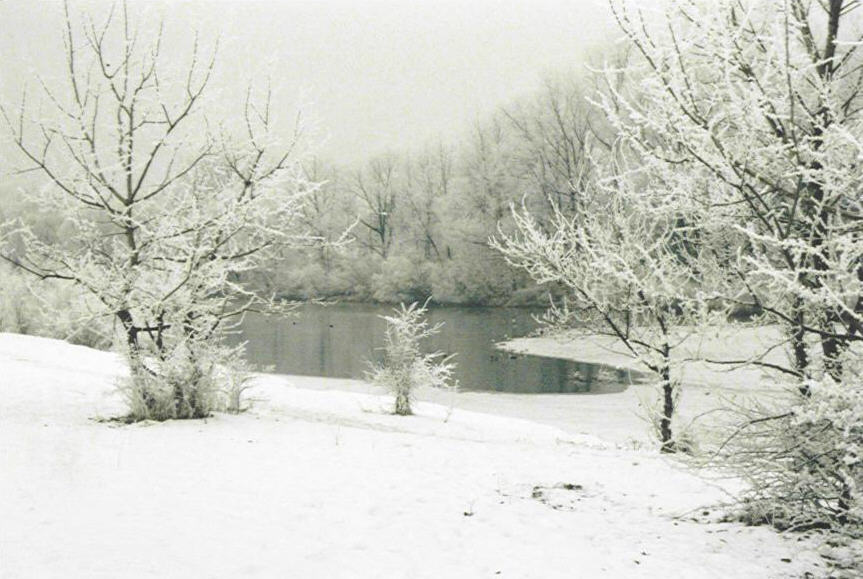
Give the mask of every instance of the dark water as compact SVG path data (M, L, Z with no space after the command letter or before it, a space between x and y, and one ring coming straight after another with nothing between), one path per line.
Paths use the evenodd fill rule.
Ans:
M538 312L517 308L482 308L436 307L429 310L430 323L444 322L441 333L430 340L429 349L456 354L453 360L457 365L455 374L461 389L521 393L611 393L623 391L631 379L628 373L597 365L536 356L511 354L495 349L494 343L528 334L538 326L530 314ZM380 358L386 322L378 317L392 313L392 307L361 304L341 304L332 306L306 306L293 318L249 316L244 323L241 338L247 341L247 358L257 367L278 373L361 379L369 368L368 360Z

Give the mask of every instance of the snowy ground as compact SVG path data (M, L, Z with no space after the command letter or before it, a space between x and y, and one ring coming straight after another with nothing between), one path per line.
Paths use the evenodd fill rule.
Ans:
M826 570L813 545L766 529L711 522L724 492L652 451L627 449L550 425L465 410L461 403L450 413L444 405L421 402L414 417L396 417L385 413L386 398L360 391L357 382L273 376L259 378L252 410L238 416L218 415L208 420L124 425L93 420L121 413L120 400L112 388L123 367L112 355L51 340L0 333L0 578L250 577L426 577L433 578L514 577L621 577L742 578L823 576Z
M712 332L680 329L679 341L672 350L672 358L676 363L682 382L689 387L718 387L730 389L741 389L758 386L762 389L777 377L771 371L753 366L722 366L705 362L701 359L742 360L767 352L761 359L765 362L789 366L785 348L775 346L783 341L779 327L774 326L760 327L725 326L714 328ZM646 371L622 345L616 338L609 336L588 336L574 332L562 332L546 336L518 338L498 345L505 350L603 364L642 371Z
M769 350L763 361L780 365L787 364L783 348L769 348L782 341L777 327L727 328L710 333L683 335L681 342L673 351L674 373L682 385L675 426L680 430L687 429L697 442L709 444L716 435L711 429L730 417L728 412L718 411L757 399L762 402L788 395L789 389L776 380L783 375L754 366L709 364L700 359L744 360ZM632 386L623 392L576 399L560 397L567 411L558 416L552 411L547 413L557 426L573 432L591 432L604 439L617 442L633 441L646 442L649 432L644 416L658 403L659 395L655 387L646 383ZM500 348L510 352L554 357L601 364L648 373L614 338L606 336L585 336L570 331L548 336L520 338L499 344ZM614 420L607 420L608 409L613 410Z

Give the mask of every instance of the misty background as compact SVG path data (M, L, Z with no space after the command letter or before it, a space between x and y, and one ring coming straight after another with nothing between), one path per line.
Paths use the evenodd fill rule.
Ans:
M289 299L319 297L391 303L432 298L435 302L470 305L545 305L549 291L507 265L487 241L501 230L511 230L509 205L526 201L540 219L550 214L552 202L573 205L576 190L590 180L587 159L603 122L588 99L597 91L598 70L619 56L618 32L605 1L473 2L435 1L212 1L180 2L131 0L126 6L144 44L155 38L162 23L160 62L182 79L197 41L199 60L216 53L215 69L202 106L209 126L241 120L247 90L273 92L274 136L290 141L298 124L304 136L300 147L307 180L322 184L304 210L302 222L306 232L327 242L349 241L345 246L288 251L247 280L253 285ZM64 55L64 10L61 2L30 3L16 0L0 3L4 31L0 38L0 97L7 111L16 111L25 92L30 116L53 107L41 84L60 94L69 87ZM19 170L26 165L7 128L0 133L2 214L34 221L49 244L63 222L57 215L37 214L31 197L43 184L34 173ZM100 0L68 3L74 27L84 30L90 17L98 26L120 4Z
M129 4L132 11L164 15L167 45L184 52L191 33L198 31L204 41L220 36L217 85L223 91L244 87L251 80L269 76L283 98L316 122L320 155L339 163L357 163L375 154L415 147L431 139L456 140L473 123L498 107L536 90L545 76L581 68L584 54L618 36L603 0L537 0L533 1L375 0L237 1L221 0L175 1L133 0ZM3 0L0 4L0 88L5 103L19 99L24 80L33 80L35 72L48 77L62 72L62 4L58 1ZM72 1L72 8L107 13L111 1Z

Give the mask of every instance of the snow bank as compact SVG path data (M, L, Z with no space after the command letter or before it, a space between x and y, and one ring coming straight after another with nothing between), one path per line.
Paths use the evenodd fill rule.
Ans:
M91 420L120 412L120 401L112 387L123 366L115 356L44 339L0 333L0 578L106 577L435 577L459 578L488 577L798 577L822 564L810 546L766 529L692 520L712 518L703 507L724 498L721 490L654 453L625 450L551 426L428 403L418 403L416 417L396 417L382 412L387 399L367 392L325 391L325 379L267 376L258 378L253 409L239 416L217 415L209 420L125 425ZM334 381L333 387L359 389L346 381Z
M783 341L779 329L775 327L736 327L730 325L708 331L693 331L681 330L680 341L672 351L672 358L678 363L681 373L680 378L686 386L738 389L743 388L764 388L772 386L776 377L772 372L754 366L734 367L706 363L698 359L735 360L744 360L764 352ZM585 335L575 332L561 332L549 336L520 338L498 344L499 348L509 351L599 364L645 372L645 368L614 337ZM782 348L773 348L762 361L777 364L788 364L787 356Z
M694 436L703 438L708 430L727 417L718 411L756 400L763 402L788 395L774 371L752 366L710 364L699 359L744 360L762 353L782 340L777 327L745 328L717 328L711 333L684 332L672 353L676 363L675 370L683 385L675 419L676 429L695 427ZM573 431L578 420L588 429L584 431L615 442L630 440L646 442L649 428L644 418L659 399L658 389L646 383L633 385L624 392L569 401L571 407L567 417L560 417L556 424L565 429ZM521 338L498 344L499 348L512 352L560 358L646 372L640 363L621 347L620 342L610 336L587 336L574 332L563 332L549 336ZM783 348L774 348L763 359L766 363L783 364L787 362Z

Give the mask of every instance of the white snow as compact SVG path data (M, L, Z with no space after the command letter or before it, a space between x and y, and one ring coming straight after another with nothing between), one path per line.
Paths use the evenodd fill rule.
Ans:
M653 451L627 449L585 434L520 419L465 410L460 396L454 409L428 401L417 405L417 416L397 417L386 413L387 398L369 393L360 383L304 377L263 376L257 379L252 410L237 416L217 415L208 420L124 425L93 420L119 414L123 406L113 387L124 366L111 354L41 338L0 333L0 578L268 577L329 578L368 577L468 578L479 577L669 577L726 578L800 577L808 570L819 576L825 568L811 544L764 529L715 522L713 504L725 498L722 490ZM470 399L473 409L492 395Z
M751 365L733 367L706 363L701 359L744 360L768 352L761 358L764 362L789 365L785 348L775 346L784 341L779 328L775 326L751 327L728 325L707 330L703 328L679 329L679 341L672 350L672 358L682 373L680 377L686 386L715 387L734 389L758 387L764 391L777 376L771 371ZM547 336L518 338L497 345L504 350L603 364L623 368L646 371L615 337L610 336L592 335L571 331L555 333Z
M719 411L757 399L762 402L787 395L791 391L778 380L782 376L774 371L750 365L721 365L706 363L703 359L728 360L745 360L770 351L761 361L781 365L788 363L784 349L770 347L783 340L777 327L742 327L729 326L707 331L682 330L680 340L672 352L675 376L682 381L675 428L688 430L698 441L714 435L708 431L729 416ZM623 392L598 396L560 397L562 403L568 405L566 414L560 415L543 408L539 413L551 417L559 427L576 432L589 432L608 440L619 442L630 441L647 442L649 430L644 416L659 400L658 389L648 382L635 384ZM546 336L518 338L497 345L508 352L546 356L599 364L644 372L652 379L647 370L612 337L587 335L576 332L562 332ZM614 419L608 420L609 409L613 411Z

